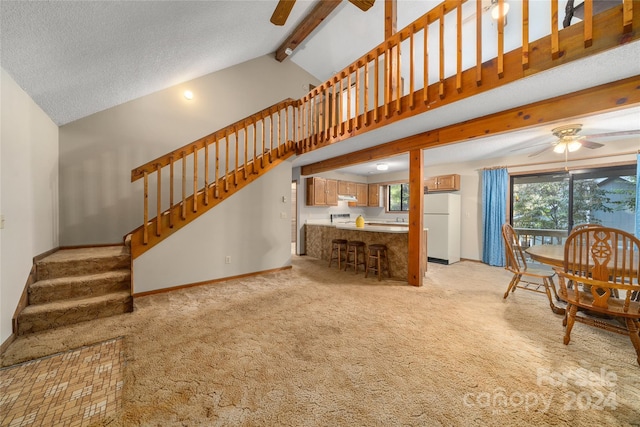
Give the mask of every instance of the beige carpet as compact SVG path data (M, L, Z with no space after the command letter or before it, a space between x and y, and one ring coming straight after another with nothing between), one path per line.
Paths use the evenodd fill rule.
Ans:
M425 286L417 289L402 282L381 281L327 268L325 263L306 257L294 259L294 269L270 275L210 285L136 299L136 312L18 339L0 359L6 365L121 335L125 336L126 364L122 415L104 425L184 426L499 426L509 425L640 426L640 367L629 338L576 324L570 345L563 345L561 318L550 311L545 296L519 290L505 301L501 298L511 276L502 269L465 261L449 266L430 264Z

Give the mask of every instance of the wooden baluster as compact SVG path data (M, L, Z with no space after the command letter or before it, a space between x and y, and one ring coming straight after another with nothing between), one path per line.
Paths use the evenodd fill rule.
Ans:
M529 0L522 0L522 9L523 7L522 16L522 65L524 70L529 69Z
M351 79L352 73L350 67L348 71L347 82L347 114L348 132L352 131L352 121L351 100L351 86L352 88Z
M307 141L310 148L314 145L313 136L313 126L311 121L313 105L313 97L311 92L308 97L307 102L305 105L305 109L304 113L305 113L304 119Z
M429 103L428 89L429 83L428 79L429 73L429 65L428 56L429 58L428 49L428 21L426 15L424 19L423 35L423 39L424 47L423 45L424 53L423 75L424 80L423 85L423 103Z
M364 126L368 126L369 124L369 77L370 79L368 70L369 68L369 58L368 53L365 60L364 69L364 122Z
M584 25L584 47L587 48L592 46L593 40L593 5L592 0L584 0L584 17L583 21Z
M306 95L303 99L302 104L300 107L300 111L301 139L304 148L310 148L310 144L308 144L308 142L306 138L306 131L305 133L306 127L305 119L306 109L306 104L307 98Z
M291 149L291 145L292 139L290 138L289 125L289 114L290 108L288 104L285 108L284 112L285 130L285 152L287 152Z
M361 110L360 101L360 64L359 61L356 65L355 74L355 109L354 120L356 129L360 129L361 125L360 116L360 108Z
M439 57L439 96L442 100L445 96L444 89L444 75L445 63L444 30L444 4L440 7L439 20L439 44L440 48Z
M505 19L503 11L504 9L504 0L498 0L499 16L497 21L498 35L497 72L499 78L502 78L504 75L504 23Z
M162 224L162 215L161 196L162 192L161 181L162 183L161 174L161 167L160 163L156 163L157 183L157 206L156 221L156 236L161 236L162 227L161 222Z
M187 167L186 160L186 154L183 150L181 153L182 161L182 192L181 213L181 217L183 220L186 219L186 180L187 182L186 171Z
M397 67L396 71L395 88L394 87L396 98L396 113L400 115L401 109L402 86L401 71L401 59L400 55L401 47L401 41L400 34L398 34L397 41L397 45L395 50L396 60L396 67Z
M261 135L262 144L261 149L261 154L260 159L261 165L261 169L265 168L264 160L265 154L265 130L266 132L265 125L265 119L264 115L261 115L260 122L261 120L261 126L262 130Z
M233 133L234 131L235 142L234 163L234 172L233 176L234 180L234 186L236 186L236 188L238 184L238 180L239 158L239 133L238 129L234 126Z
M257 125L255 119L253 122L253 166L252 171L254 174L258 174L257 165L258 158L257 155Z
M281 122L280 124L281 118L280 111L275 111L272 117L272 121L274 124L274 136L276 144L276 158L280 158L282 154L280 152L282 143L281 138Z
M274 159L274 155L276 155L277 147L277 142L275 138L276 132L276 126L277 124L274 119L275 112L269 111L270 135L270 143L269 158L269 162L272 163Z
M481 1L476 1L476 85L481 87L482 81L482 13L483 13Z
M340 113L341 108L338 94L337 89L338 86L336 78L334 76L333 87L333 100L332 100L334 107L331 113L331 119L332 123L331 127L333 131L333 138L336 138L338 134L339 121L338 116Z
M194 166L193 175L193 212L197 212L198 186L198 160L197 147L193 146L193 162Z
M458 93L462 92L462 1L458 0L458 3L456 8L457 12L456 16L457 20L457 50L456 63L457 67L456 78L456 89Z
M330 89L331 85L330 81L326 85L324 92L324 116L323 114L324 120L324 138L327 142L330 138L330 106L331 102Z
M623 33L626 34L632 31L633 13L633 0L623 0Z
M205 171L204 182L204 203L206 207L209 203L209 164L208 139L204 139L204 157L205 155L204 164Z
M374 104L373 109L373 119L376 124L379 120L378 115L379 93L379 53L376 48L376 54L374 58L374 96L373 100Z
M173 220L174 196L174 160L173 156L169 156L170 168L170 173L169 206L169 228L173 228L174 225Z
M248 128L245 121L245 123L243 123L244 139L244 157L243 176L244 180L247 180L248 176L248 171L247 173L248 165Z
M229 191L229 162L230 158L229 149L229 134L227 129L226 128L224 133L225 137L225 162L224 185L224 191L227 192Z
M414 27L412 24L410 34L410 73L409 92L410 96L409 97L409 106L412 111L415 107L414 102L414 96L413 96L415 89L414 81L415 79L414 49Z
M143 192L143 244L148 244L148 172L145 170L143 173L144 185Z
M214 196L215 198L219 198L219 165L220 161L219 150L219 141L218 134L216 134L214 139L215 149L215 178L214 182L215 182Z
M342 108L344 93L345 95L344 88L344 83L343 85L344 77L342 71L340 74L340 114L339 120L340 126L340 135L344 135L345 131L345 124L343 120L343 108Z
M392 64L390 53L391 55L391 47L387 44L385 52L384 81L383 79L384 95L384 115L387 119L390 113L389 112L390 95L391 85L391 62Z
M552 59L558 59L560 54L559 51L558 28L558 0L551 0L551 49Z
M315 98L313 92L309 98L307 122L308 124L308 129L310 142L317 147L318 141L314 127L314 114L316 98Z

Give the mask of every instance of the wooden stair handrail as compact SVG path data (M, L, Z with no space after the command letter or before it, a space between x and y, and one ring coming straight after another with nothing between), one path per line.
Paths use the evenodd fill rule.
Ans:
M155 172L158 164L162 167L169 165L171 157L178 157L191 154L196 150L202 149L206 145L206 141L210 139L218 140L221 139L232 129L250 127L253 123L261 121L266 113L269 115L280 110L289 107L297 108L299 101L288 98L275 104L223 128L174 150L142 165L135 168L131 171L131 183L143 178L144 172L151 173Z

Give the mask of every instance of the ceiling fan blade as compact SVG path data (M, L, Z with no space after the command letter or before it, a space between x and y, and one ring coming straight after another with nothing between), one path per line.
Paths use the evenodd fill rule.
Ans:
M583 147L591 149L595 149L604 146L604 144L599 143L591 141L586 140L582 140L580 141Z
M608 132L596 134L592 134L586 135L587 137L592 138L596 138L613 137L617 136L636 135L640 135L640 129L634 129L636 130L620 131Z
M295 3L295 0L279 0L279 1L271 17L270 21L275 25L281 26L284 25Z
M348 0L357 7L364 11L366 11L371 8L374 4L375 0Z
M549 145L541 150L539 150L533 153L529 154L528 158L529 157L535 157L554 147L554 145L550 145L552 144Z

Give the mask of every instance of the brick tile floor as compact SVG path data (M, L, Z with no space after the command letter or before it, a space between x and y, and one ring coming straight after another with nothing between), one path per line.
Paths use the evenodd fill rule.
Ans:
M43 426L87 426L100 420L114 417L121 408L121 396L124 362L122 338L116 338L98 344L0 369L0 427Z

